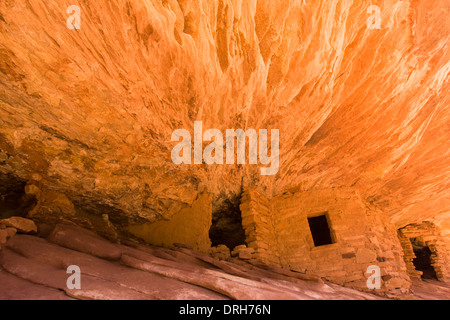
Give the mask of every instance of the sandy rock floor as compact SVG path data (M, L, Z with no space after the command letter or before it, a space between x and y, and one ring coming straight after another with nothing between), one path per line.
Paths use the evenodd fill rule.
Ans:
M174 250L131 243L125 245L113 244L88 231L76 227L66 226L58 226L46 239L29 235L17 235L11 238L0 252L0 299L42 299L46 300L73 299L121 299L162 300L184 299L189 300L256 299L293 300L340 299L344 300L381 299L381 297L332 284L313 277L285 270L264 267L260 265L239 261L232 262L220 260L182 248ZM450 299L450 285L428 280L414 283L415 295L405 298L409 299ZM67 279L71 276L67 272L67 268L73 264L81 269L81 289L67 289Z

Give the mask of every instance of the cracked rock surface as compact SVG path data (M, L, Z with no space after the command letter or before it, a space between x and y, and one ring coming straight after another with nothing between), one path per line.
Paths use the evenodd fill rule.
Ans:
M0 299L48 299L52 300L69 299L110 300L179 300L221 300L226 299L247 300L272 299L276 300L295 299L305 300L330 299L374 300L382 297L325 282L318 278L291 271L237 260L222 261L184 248L175 250L143 245L131 242L125 245L111 243L80 228L67 225L60 225L53 231L59 235L56 241L52 235L46 239L36 236L20 234L9 239L5 248L0 251ZM450 287L442 283L429 281L417 283L418 293L414 296L403 297L413 299L450 299ZM67 267L77 265L81 272L81 289L68 289L67 284L68 275Z

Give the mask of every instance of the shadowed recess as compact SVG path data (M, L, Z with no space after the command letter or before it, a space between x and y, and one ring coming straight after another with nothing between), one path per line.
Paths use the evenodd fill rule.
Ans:
M239 207L240 203L240 196L237 196L231 199L227 199L213 209L212 216L212 225L209 232L210 239L212 243L212 246L225 245L232 250L235 247L239 245L245 244L245 232L242 226L242 222L241 211Z

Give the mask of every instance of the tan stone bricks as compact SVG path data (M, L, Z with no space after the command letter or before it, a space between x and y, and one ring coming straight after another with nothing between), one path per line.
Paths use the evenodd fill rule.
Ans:
M230 258L230 250L227 246L223 245L219 245L216 247L212 247L210 252L211 256L212 256L221 260L226 260Z
M422 244L428 246L432 253L431 257L432 265L435 270L437 278L442 281L450 280L449 259L446 246L440 234L438 227L432 223L427 221L420 224L412 224L400 229L398 232L399 239L404 251L404 259L408 273L411 277L420 279L423 272L416 270L412 260L416 257L410 240L412 238L418 238Z
M382 274L390 279L397 279L384 286L382 290L399 292L396 287L400 284L404 285L404 290L408 291L411 283L405 271L406 267L402 257L402 250L395 229L381 212L368 210L361 200L357 192L348 187L286 194L275 197L269 200L253 190L245 191L241 207L243 224L248 240L249 247L256 249L255 257L269 264L279 264L283 267L320 276L334 282L342 284L351 283L352 287L367 290L365 272L370 265L380 266ZM315 248L307 217L327 214L332 239L334 243Z
M362 248L364 249L359 249L356 253L356 262L360 264L376 262L377 255L376 254L373 250Z

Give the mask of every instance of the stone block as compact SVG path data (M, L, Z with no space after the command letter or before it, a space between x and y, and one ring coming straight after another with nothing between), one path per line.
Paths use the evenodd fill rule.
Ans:
M242 260L249 260L253 258L253 253L254 255L255 251L253 248L247 248L245 249L241 249L238 254L238 258Z
M11 227L16 229L18 233L36 233L37 231L37 227L35 223L32 220L20 217L11 217L11 218L0 220L0 224L2 224L7 227Z
M356 261L358 264L362 264L367 263L376 262L377 256L376 252L373 251L368 249L362 248L363 249L359 249L356 253Z

